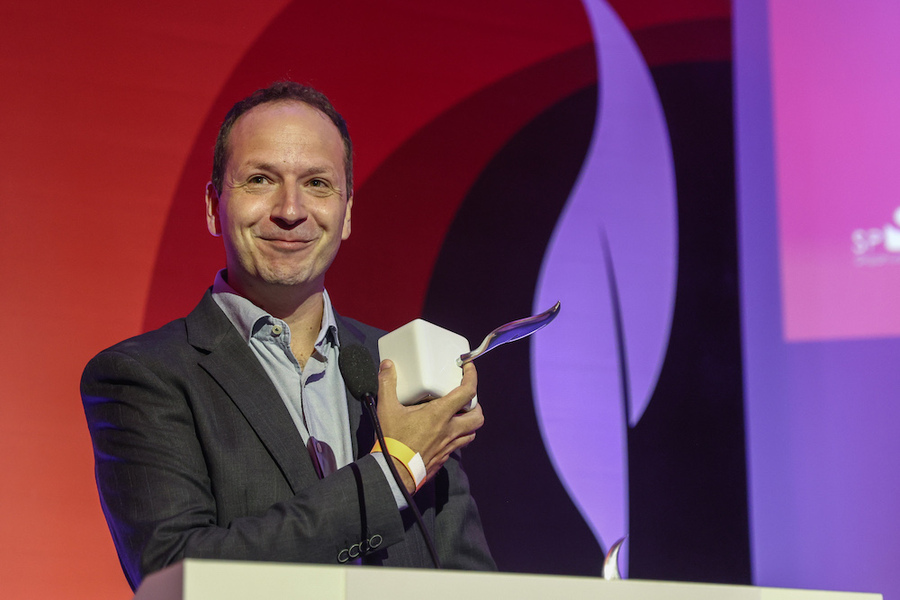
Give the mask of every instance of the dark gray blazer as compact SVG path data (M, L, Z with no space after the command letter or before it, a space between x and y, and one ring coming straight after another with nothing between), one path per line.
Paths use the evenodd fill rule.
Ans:
M374 442L373 429L359 402L347 395L355 461L320 481L301 437L274 386L248 346L208 292L188 316L104 350L87 365L81 383L81 393L94 448L96 478L102 504L125 574L134 590L146 575L187 557L338 564L349 552L364 549L364 563L427 568L431 563L423 540L406 511L399 512L379 464L368 453ZM455 457L415 496L445 568L494 569L465 473ZM360 343L377 357L377 340L383 332L350 319L337 317L341 345Z

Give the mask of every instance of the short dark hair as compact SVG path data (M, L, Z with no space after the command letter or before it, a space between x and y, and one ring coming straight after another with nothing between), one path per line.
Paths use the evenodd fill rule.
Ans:
M337 128L343 140L345 152L344 161L348 197L352 194L353 186L352 170L353 162L352 143L346 122L323 93L311 87L290 81L282 81L271 84L269 87L256 90L253 94L236 103L227 114L219 130L214 151L214 158L211 181L217 192L221 194L225 170L229 155L228 143L231 131L238 118L253 108L262 104L283 101L296 101L304 103L321 112L331 120Z

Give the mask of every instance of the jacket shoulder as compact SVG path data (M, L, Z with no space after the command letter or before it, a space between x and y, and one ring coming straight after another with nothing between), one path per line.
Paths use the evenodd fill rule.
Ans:
M187 335L184 317L170 322L157 329L134 336L119 342L99 352L92 360L93 361L102 356L113 354L123 354L133 356L147 356L159 353L164 354L170 353L180 346L187 345Z
M171 365L186 361L198 352L205 353L208 339L215 339L223 328L228 319L218 308L208 291L198 305L188 316L174 320L157 329L134 336L117 343L101 351L89 361L85 369L85 375L93 371L99 365L131 359L146 365L159 364Z
M338 323L339 334L342 344L359 343L365 345L376 342L379 338L386 334L384 330L374 327L352 318L346 317L336 314L335 317ZM345 340L346 337L350 338Z

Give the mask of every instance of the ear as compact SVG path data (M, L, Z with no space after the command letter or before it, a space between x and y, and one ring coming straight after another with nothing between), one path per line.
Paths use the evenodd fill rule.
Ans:
M219 217L219 196L212 182L208 182L206 186L205 198L206 208L206 217L208 229L213 236L221 236L221 225Z
M353 196L351 195L348 200L346 205L344 218L341 239L346 240L350 236L351 230L351 212L353 201Z

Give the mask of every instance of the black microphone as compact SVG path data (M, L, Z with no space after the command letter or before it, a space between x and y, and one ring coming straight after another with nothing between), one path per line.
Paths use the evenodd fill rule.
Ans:
M377 370L371 355L362 345L356 344L339 348L339 368L348 390L355 399L362 401L368 396L375 397L378 389Z
M388 450L377 414L375 402L378 388L377 369L370 353L362 345L355 344L339 347L339 369L349 392L355 398L363 403L374 425L377 438L390 471L409 508L411 508L435 567L440 570L441 564L436 549L430 535L425 526L419 509L403 482Z

